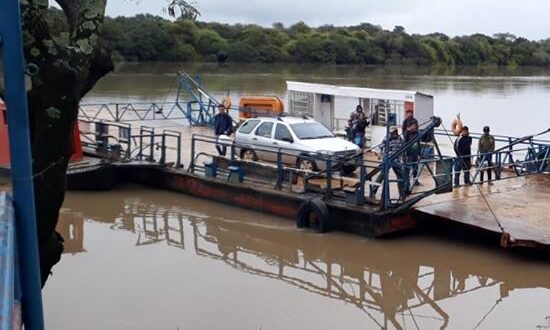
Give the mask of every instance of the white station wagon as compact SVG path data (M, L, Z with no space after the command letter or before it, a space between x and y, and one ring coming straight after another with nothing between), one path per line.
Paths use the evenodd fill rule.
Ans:
M282 160L285 165L295 166L299 169L307 171L317 171L326 169L326 162L321 160L322 156L332 156L337 159L341 156L341 161L334 165L336 169L340 170L343 175L350 175L357 168L354 156L360 152L360 148L354 144L350 142L335 136L332 132L320 123L310 119L295 117L270 117L268 118L251 118L244 122L238 129L235 135L235 141L238 146L236 150L241 158L245 160L255 161L259 160L271 162L277 162L277 151L281 150L283 154Z

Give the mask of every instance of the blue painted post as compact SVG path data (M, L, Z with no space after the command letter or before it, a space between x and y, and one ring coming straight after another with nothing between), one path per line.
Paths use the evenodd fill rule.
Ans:
M384 210L389 208L390 204L390 198L389 173L390 163L391 161L389 157L389 150L390 128L388 121L386 124L386 138L384 148L383 160L382 167L382 171L381 175L383 175L383 185L381 205Z
M44 329L38 249L32 167L31 150L24 70L19 1L15 0L1 0L0 23L4 69L4 75L9 135L12 179L16 225L19 265L20 269L19 273L22 289L23 321L27 330Z
M277 179L276 188L280 190L282 189L284 178L284 173L282 157L282 152L281 148L279 148L277 154Z
M191 147L191 157L190 162L189 169L191 173L194 173L195 159L195 138L196 140L195 134L192 134Z

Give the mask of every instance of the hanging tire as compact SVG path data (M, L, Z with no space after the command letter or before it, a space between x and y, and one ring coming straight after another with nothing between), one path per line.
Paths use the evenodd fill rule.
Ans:
M311 228L320 233L324 233L328 231L330 226L329 225L330 220L329 211L327 206L322 200L318 199L313 199L311 200L307 200L301 203L296 218L296 224L298 228Z

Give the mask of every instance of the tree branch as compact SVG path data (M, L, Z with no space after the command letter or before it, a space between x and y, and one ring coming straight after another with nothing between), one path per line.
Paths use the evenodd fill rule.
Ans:
M92 57L88 76L81 89L81 97L85 96L95 85L99 80L110 72L114 71L114 65L111 54L111 50L102 45L99 45L94 52Z
M66 17L69 28L70 35L72 36L75 30L78 23L78 19L81 5L82 1L80 0L55 0L59 5L62 9Z

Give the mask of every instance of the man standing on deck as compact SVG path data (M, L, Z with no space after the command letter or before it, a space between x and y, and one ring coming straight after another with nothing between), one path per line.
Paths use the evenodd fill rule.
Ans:
M404 142L402 138L399 134L397 127L393 127L390 132L389 141L387 136L382 142L380 147L381 153L377 156L380 161L384 155L387 151L389 157L402 148ZM398 187L400 198L400 200L404 200L406 193L408 189L408 183L407 179L404 174L404 172L399 159L394 159L391 164L391 167L397 178L398 182ZM383 173L380 173L376 180L377 185L371 185L370 192L370 197L374 199L379 186L383 181ZM388 145L388 150L385 150L386 144Z
M221 156L226 156L226 146L227 140L220 137L225 136L231 136L233 129L232 123L232 119L227 112L226 106L223 103L219 105L219 113L214 116L214 124L215 136L217 137L217 141L216 148L218 152Z
M402 125L402 130L405 144L414 139L418 136L419 125L417 120L414 116L413 110L409 108L405 112L405 118ZM419 143L417 142L410 147L406 152L405 157L405 163L409 163L413 164L412 169L413 178L416 179L415 183L419 183L417 176L418 176L418 165L420 148L419 147ZM407 181L409 176L407 170Z
M369 124L369 122L365 114L361 105L357 105L356 110L352 112L350 117L351 121L351 130L353 133L353 141L351 141L361 148L364 148L365 144L365 131Z
M464 126L462 130L461 135L455 140L454 147L456 153L458 157L455 163L455 176L454 183L455 187L460 186L460 175L461 171L464 171L464 180L465 184L470 185L472 184L470 180L471 156L471 151L472 139L469 135L469 130L468 126Z
M480 138L478 144L478 154L479 164L481 168L480 175L480 179L482 183L484 180L484 172L487 171L489 184L491 184L493 163L492 160L492 153L495 149L495 141L494 137L490 133L490 127L486 125L483 129L483 134Z

